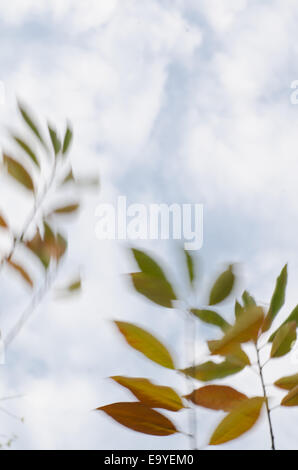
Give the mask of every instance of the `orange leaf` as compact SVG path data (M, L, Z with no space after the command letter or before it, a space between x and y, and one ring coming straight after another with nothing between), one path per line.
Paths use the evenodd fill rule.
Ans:
M234 407L247 398L247 396L228 386L209 385L196 390L186 397L191 400L195 404L207 408L215 410L231 411Z

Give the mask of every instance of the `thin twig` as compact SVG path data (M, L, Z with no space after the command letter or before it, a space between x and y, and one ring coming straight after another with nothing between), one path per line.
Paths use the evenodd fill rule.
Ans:
M271 418L271 410L269 406L266 388L263 375L263 370L260 361L260 353L259 355L260 350L259 350L256 342L255 345L257 356L257 360L259 369L259 373L261 381L265 403L267 414L269 426L271 441L271 446L272 450L275 450L275 445L274 436Z

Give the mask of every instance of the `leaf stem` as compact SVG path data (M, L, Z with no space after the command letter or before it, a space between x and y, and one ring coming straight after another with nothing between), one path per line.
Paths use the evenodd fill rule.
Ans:
M271 449L275 451L275 442L272 424L271 417L271 410L269 406L267 393L263 374L263 368L266 363L262 366L261 367L260 356L260 350L256 342L255 345L257 356L257 361L259 370L259 374L262 386L265 403L267 414L270 433L271 441Z
M21 234L13 237L12 246L8 254L1 259L0 264L0 268L8 261L11 259L18 245L23 242L24 239L30 226L34 220L38 211L41 207L48 193L51 188L55 178L56 174L57 165L57 161L55 158L52 168L50 176L48 182L44 186L41 194L38 200L35 199L33 208L26 221L22 230Z
M192 314L188 311L186 311L185 322L185 334L186 354L189 358L191 362L191 368L194 376L195 368L195 357L196 335L196 323L194 318ZM197 431L196 414L195 405L191 404L189 410L189 433L187 433L190 443L190 447L193 451L197 449ZM192 377L188 375L185 375L187 381L190 385L190 393L192 393L194 388Z

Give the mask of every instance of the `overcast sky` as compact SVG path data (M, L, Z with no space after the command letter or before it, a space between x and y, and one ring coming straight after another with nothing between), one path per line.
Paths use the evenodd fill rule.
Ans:
M59 279L62 283L80 269L84 279L82 296L57 302L52 294L46 298L7 353L7 364L1 367L1 395L24 395L7 406L10 411L25 418L24 424L2 415L0 433L17 433L16 449L115 449L185 448L189 442L181 435L158 439L140 435L121 427L103 415L89 410L113 401L130 400L130 395L106 379L111 375L146 376L162 384L171 384L184 394L186 385L172 373L159 368L128 348L110 323L113 318L134 321L156 333L173 352L180 367L185 366L181 335L183 325L177 313L151 305L129 289L122 274L136 269L124 245L116 242L99 242L95 235L95 208L101 202L114 202L118 195L126 195L129 202L204 203L204 245L198 256L198 269L200 273L198 304L204 303L211 280L226 262L238 263L241 273L238 291L246 287L264 304L269 302L276 278L285 262L289 262L289 278L287 302L280 315L285 317L298 302L297 175L298 107L290 103L291 83L298 78L298 52L297 37L298 6L295 0L135 0L39 0L12 0L0 3L0 79L5 84L6 98L0 109L1 123L6 126L16 122L16 97L20 97L38 112L40 118L48 118L62 127L67 118L74 124L75 137L72 153L75 174L100 173L102 190L85 195L79 218L69 226L69 254ZM297 409L274 411L273 420L278 448L297 448ZM27 293L14 288L15 279L2 278L3 292L1 319L5 330L8 318L18 318ZM172 243L147 241L140 245L157 253L168 265L171 278L184 292L181 260ZM222 447L232 449L269 448L268 426L264 415L254 431ZM198 409L198 447L204 447L221 414ZM245 372L230 380L236 387L252 396L261 393L258 376ZM267 369L266 381L285 373L297 372L298 363L289 357L287 365L278 360ZM204 339L212 338L213 330L198 324L198 361L205 359ZM20 207L1 192L0 207L7 212L10 203L17 215ZM181 428L187 426L186 417L181 413L174 418ZM227 319L232 319L232 304L224 307Z

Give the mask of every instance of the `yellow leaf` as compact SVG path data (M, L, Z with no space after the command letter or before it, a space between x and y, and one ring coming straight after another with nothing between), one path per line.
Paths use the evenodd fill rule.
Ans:
M176 428L172 422L162 414L139 402L121 402L97 408L97 411L103 411L120 424L132 430L146 434L158 436L166 436L174 434L178 432Z
M242 401L247 399L247 396L228 386L210 385L198 389L194 391L189 395L185 397L189 399L195 404L207 408L215 410L231 411L236 406Z
M138 400L144 404L152 408L163 408L172 411L178 411L185 407L184 406L180 397L173 389L169 387L156 385L144 378L137 378L118 376L113 376L111 379L131 391Z
M282 406L286 406L289 407L294 406L298 406L298 386L296 386L285 396L281 403Z
M278 380L274 383L274 385L282 389L288 390L292 390L294 387L298 386L298 374L294 374L294 375L284 377Z
M209 342L209 347L213 355L226 355L233 352L234 347L238 344L256 340L264 319L264 313L262 307L248 306L236 320L235 324L229 329L221 340Z
M167 368L175 369L174 363L172 358L170 354L163 344L147 331L131 323L123 322L116 321L115 324L118 328L121 333L124 337L129 345L143 354L148 358L153 361Z
M264 402L265 401L263 397L255 397L243 401L239 404L223 419L214 432L210 440L209 445L219 445L230 441L237 438L252 428L258 419Z

